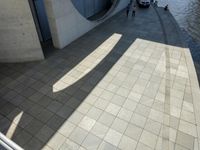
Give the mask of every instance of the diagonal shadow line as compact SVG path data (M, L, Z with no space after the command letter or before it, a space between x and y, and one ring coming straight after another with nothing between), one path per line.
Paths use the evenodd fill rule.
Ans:
M74 98L78 101L72 106L66 106L67 110L64 115L63 113L63 118L58 116L57 114L54 114L53 119L48 121L43 124L48 125L53 129L53 133L50 134L40 146L41 147L43 147L51 138L74 111L84 100L94 88L121 57L124 53L135 40L138 35L131 36L131 34L124 31L125 33L123 33L123 31L119 34L123 34L122 38L107 56L90 72L84 77L80 80L71 86L57 94L66 94L63 100L63 102L68 103L66 102L71 102L70 99L74 93ZM79 56L82 58L75 57L72 59L76 58L78 59L72 60L72 63L70 67L64 70L64 72L56 72L60 75L57 77L61 77L72 68L85 57L91 53L103 40L101 39L105 39L110 36L113 32L113 31L110 32L105 34L105 36L101 37L99 41L92 46L92 44L90 48L87 52ZM37 122L36 118L34 122L33 120L30 125L35 126L36 129L29 127L31 128L25 128L25 129L34 134L40 130L42 126L41 124ZM22 124L27 121L26 115L22 115L21 122L20 120L19 124ZM21 128L17 128L14 134L14 139L18 138L18 134L21 130ZM49 59L51 63L50 64L48 60L44 63L46 63L49 65L53 65L51 58ZM52 79L50 83L51 86L57 79ZM59 52L58 53L54 55L57 55L59 59L59 55L63 55L63 53ZM65 57L65 59L69 59L71 58L69 57L74 55L69 55ZM74 54L78 51L73 52L73 50L68 53ZM69 93L72 94L70 97L66 97ZM27 112L28 110L26 109L21 109ZM74 42L76 43L71 43L76 45L78 43ZM36 70L41 68L36 67ZM53 93L49 93L53 95L55 94ZM68 48L70 49L70 45ZM151 39L151 35L150 38L148 39ZM100 29L102 28L97 28ZM108 31L103 31L106 32ZM166 56L168 55L167 53ZM7 131L6 129L5 132Z
M72 85L65 89L60 92L57 93L57 95L62 94L72 94L73 99L66 99L65 102L69 101L69 105L66 106L66 110L63 114L59 114L64 118L57 117L59 116L56 113L54 117L56 119L55 120L48 122L48 126L54 129L54 133L51 133L50 135L41 146L43 148L58 130L62 125L72 114L79 106L89 94L96 86L107 73L121 57L135 39L133 39L133 41L127 41L122 35L122 37L119 41L107 56L91 71L85 76ZM31 127L28 129L32 134L38 130L39 130L41 125L40 125L38 121L34 119L31 124L33 125L31 126L36 126L37 130ZM13 136L13 139L20 138L16 135L21 131L17 126ZM20 120L19 122L19 126L27 120L26 116L22 115ZM53 91L51 94L54 95ZM5 133L9 130L5 131L7 130L4 131ZM17 141L19 142L20 144L19 139ZM76 103L73 102L77 101L76 102ZM33 131L30 130L33 129Z
M114 65L123 55L129 47L134 40L131 42L129 42L125 45L121 43L125 43L124 42L123 35L122 37L117 44L107 56L91 71L85 76L71 86L69 87L60 92L69 92L70 90L70 93L74 91L76 91L74 97L77 101L75 102L77 102L74 106L74 108L70 108L69 106L69 113L64 115L66 117L65 120L66 121L76 109L85 99L96 86L103 78ZM88 89L86 91L82 90L84 89ZM89 84L89 89L88 87Z

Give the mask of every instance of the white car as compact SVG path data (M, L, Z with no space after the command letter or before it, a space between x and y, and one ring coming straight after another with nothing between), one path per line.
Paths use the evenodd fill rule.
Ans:
M150 5L150 0L137 0L137 4L138 3L140 7L149 7Z

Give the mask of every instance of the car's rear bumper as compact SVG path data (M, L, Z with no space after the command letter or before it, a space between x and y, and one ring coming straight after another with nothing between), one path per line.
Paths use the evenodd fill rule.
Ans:
M140 7L143 7L148 8L150 6L150 2L149 4L144 4L138 3Z

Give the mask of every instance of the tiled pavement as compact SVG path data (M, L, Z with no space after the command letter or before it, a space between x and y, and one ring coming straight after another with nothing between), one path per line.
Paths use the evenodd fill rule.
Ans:
M120 13L88 33L62 50L58 51L44 61L38 62L18 64L0 64L0 129L3 133L25 149L42 149L49 150L53 149L70 150L141 150L198 150L198 112L195 106L197 97L194 96L193 90L197 82L190 54L188 50L180 47L165 45L162 28L154 10L152 8L145 10L138 10L135 18L131 20L127 20L124 12ZM167 27L173 31L173 25ZM200 91L198 88L196 94Z

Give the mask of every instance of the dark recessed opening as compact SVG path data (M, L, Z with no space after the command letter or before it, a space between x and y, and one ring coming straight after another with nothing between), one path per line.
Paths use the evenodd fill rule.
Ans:
M36 28L38 35L43 51L43 52L45 56L49 55L49 53L51 53L53 48L52 39L52 38L48 21L44 4L44 1L42 0L29 0L29 2L32 13Z
M118 0L72 0L72 2L77 10L78 10L80 14L86 18L91 21L94 21L103 19L108 15L110 14L117 4L117 1L120 1Z

